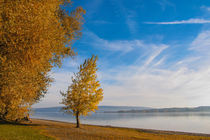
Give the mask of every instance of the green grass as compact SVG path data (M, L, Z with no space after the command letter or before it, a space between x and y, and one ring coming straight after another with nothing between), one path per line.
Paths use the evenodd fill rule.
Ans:
M49 137L42 134L41 135L41 131L37 129L33 129L29 126L23 125L5 124L0 124L0 140L54 140L54 139Z

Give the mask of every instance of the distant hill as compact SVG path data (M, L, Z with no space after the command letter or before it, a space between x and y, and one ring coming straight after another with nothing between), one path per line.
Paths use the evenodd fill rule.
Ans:
M140 107L136 106L138 107L130 106L99 106L99 110L97 110L97 112L101 112L112 111L118 111L125 110L123 111L136 110L144 110L151 109L153 108L145 107Z
M210 106L198 106L200 107L189 108L185 107L187 108L167 108L151 109L145 109L141 110L135 109L128 110L112 111L105 111L105 113L115 113L113 112L118 113L147 113L162 112L210 112Z
M124 106L99 106L99 109L95 112L98 113L146 113L163 112L210 112L210 106L202 106L191 108L186 107L184 108L160 108L154 109L156 108L142 107ZM38 112L61 112L62 107L51 107L47 108L34 108L33 111Z
M97 113L112 112L116 112L124 110L123 111L139 110L144 110L151 109L153 108L145 107L141 107L125 106L99 106L97 111L95 112ZM33 111L44 112L60 112L62 108L63 107L50 107L48 108L34 108Z

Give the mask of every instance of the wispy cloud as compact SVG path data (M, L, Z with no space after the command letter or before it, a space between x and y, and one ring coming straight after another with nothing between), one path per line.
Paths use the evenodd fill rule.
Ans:
M210 12L210 7L205 6L201 6L200 8L205 10L209 12Z
M111 41L101 38L94 33L89 31L87 31L84 33L85 39L83 41L84 43L88 43L88 44L97 48L99 47L105 50L113 51L117 51L125 53L129 52L131 51L135 49L133 48L136 48L144 46L144 43L140 40L117 40Z
M161 52L167 48L168 48L168 46L163 44L164 45L160 45L156 50L146 61L144 65L146 66L150 64Z
M94 21L90 21L90 23L95 24L115 24L113 22L102 20L92 20Z
M175 8L175 5L169 1L167 0L158 0L157 2L159 3L163 11L165 10L167 6L169 6Z
M129 11L126 17L126 23L128 27L131 34L135 34L137 32L138 26L138 25L135 19L136 15L137 14L133 11Z
M120 52L124 54L136 50L134 51L139 51L143 52L144 50L144 54L143 54L138 58L141 59L143 58L140 58L146 55L149 55L150 57L147 62L148 64L164 50L169 47L165 44L162 44L146 43L142 40L134 39L136 40L107 40L100 37L93 32L89 31L85 31L84 34L85 38L81 41L81 43L88 44L96 48L103 49L109 51L116 52ZM147 53L151 53L151 51L153 52L152 55L154 56L151 56ZM136 60L137 62L140 60Z
M193 18L192 19L184 20L177 21L165 22L143 22L146 24L159 24L163 25L178 24L209 24L210 22L210 20L205 19Z
M127 8L127 7L124 3L123 1L115 0L110 1L112 2L114 6L115 6L117 7L113 9L118 9L114 11L114 13L118 13L119 15L117 16L123 17L125 20L125 24L126 24L128 28L130 33L133 34L137 33L138 29L138 24L136 20L137 18L137 12L133 10Z
M200 51L198 52L206 53L210 54L209 49L210 51L210 30L206 30L208 31L204 31L199 34L191 44L191 45L190 49L193 50Z
M158 66L163 64L166 59L166 56L163 57L158 61L154 64L154 66Z

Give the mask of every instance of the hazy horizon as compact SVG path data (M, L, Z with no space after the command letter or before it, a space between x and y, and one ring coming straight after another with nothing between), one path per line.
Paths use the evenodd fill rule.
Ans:
M123 106L119 105L114 106L116 105L100 105L97 107L141 107L155 109L170 108L189 108L204 107L210 107L210 105L208 106L189 106L175 107L177 106L171 107L155 107L141 106L125 106L121 105ZM60 107L64 107L64 105L60 105L56 106L53 106L39 107L34 106L36 107L32 107L33 109L40 108L53 108Z

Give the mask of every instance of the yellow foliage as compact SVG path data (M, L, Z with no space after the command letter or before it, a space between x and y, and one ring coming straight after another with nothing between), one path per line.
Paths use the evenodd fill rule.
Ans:
M81 34L82 16L85 12L80 6L69 14L64 10L60 8L62 5L70 4L71 0L0 0L0 119L11 121L17 120L28 115L31 105L39 100L46 93L48 85L52 80L47 73L52 69L53 66L60 66L63 58L67 56L73 56L74 53L71 47L72 41L78 38Z
M68 112L74 113L72 114L77 117L77 120L80 115L86 116L89 112L93 111L94 112L98 107L99 102L102 101L103 97L103 91L101 87L100 89L100 84L97 80L97 73L96 75L97 67L97 63L96 65L97 57L93 56L89 59L85 60L84 64L80 65L79 70L79 72L74 74L74 77L72 77L72 83L68 88L68 89L65 93L61 91L62 96L64 96L62 102L65 106L66 107L62 108Z

